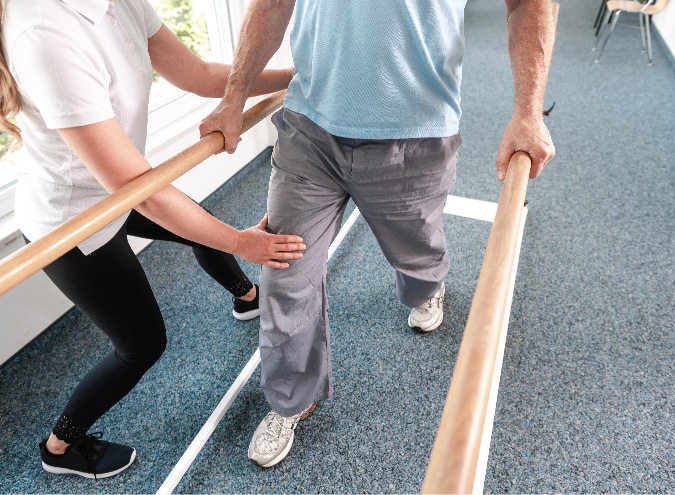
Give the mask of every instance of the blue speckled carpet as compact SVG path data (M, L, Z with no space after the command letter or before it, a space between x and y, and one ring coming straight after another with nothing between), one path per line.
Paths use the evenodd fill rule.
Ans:
M485 488L488 493L675 493L675 367L673 241L675 130L675 71L657 41L651 68L640 51L638 22L626 16L617 28L599 65L591 51L597 2L562 1L557 43L545 105L557 104L548 122L558 153L540 179L531 182L528 193L530 207L515 293ZM406 329L407 310L396 301L392 273L364 221L360 218L329 264L328 283L336 398L325 402L298 427L295 445L286 461L265 471L245 459L250 436L268 408L258 387L259 373L255 373L179 485L177 493L419 493L491 225L478 221L446 216L445 227L454 265L447 280L446 318L439 331L423 336ZM157 241L140 255L165 318L170 340L165 354L132 393L94 425L112 440L135 445L139 456L132 467L117 477L97 482L76 477L47 475L40 467L36 442L47 434L74 385L91 364L110 350L105 337L77 310L71 311L0 370L0 493L155 493L256 348L258 323L234 320L229 295L201 272L189 249ZM488 0L471 0L467 6L462 135L456 195L496 202L500 191L494 172L496 148L511 111L510 67L506 53L503 6ZM220 218L237 227L253 226L264 214L270 151L265 152L203 203ZM244 263L244 270L257 281L258 267Z

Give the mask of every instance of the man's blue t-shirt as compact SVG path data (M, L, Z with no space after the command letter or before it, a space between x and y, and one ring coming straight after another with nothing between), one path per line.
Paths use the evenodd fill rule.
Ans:
M291 45L296 73L289 87L284 106L307 117L332 134L343 137L367 139L393 139L449 136L458 133L460 114L460 87L464 49L463 27L465 0L296 0L296 19L291 35Z

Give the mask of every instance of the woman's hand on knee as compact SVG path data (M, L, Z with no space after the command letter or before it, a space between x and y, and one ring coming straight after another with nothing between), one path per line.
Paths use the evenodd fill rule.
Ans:
M268 266L272 268L283 269L290 266L286 260L294 260L302 258L302 251L307 248L301 237L294 235L276 235L265 232L268 220L267 213L262 220L255 226L240 232L240 239L237 252L232 253L249 262Z

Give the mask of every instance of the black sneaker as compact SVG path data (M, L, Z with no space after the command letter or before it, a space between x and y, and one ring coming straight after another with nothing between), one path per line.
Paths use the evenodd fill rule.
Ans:
M104 478L116 475L130 466L135 459L136 451L131 447L101 440L102 432L95 432L86 436L67 447L66 451L60 455L56 455L49 452L46 447L46 438L40 444L40 448L43 468L50 473L59 474L76 474L88 478Z
M250 301L246 301L236 298L233 299L234 305L233 312L233 316L239 320L249 320L259 316L260 312L259 305L259 286L255 284L256 291L256 295L254 299Z

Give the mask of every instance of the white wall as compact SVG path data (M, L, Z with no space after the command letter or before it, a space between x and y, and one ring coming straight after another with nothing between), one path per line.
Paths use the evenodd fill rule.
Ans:
M675 55L675 0L671 0L662 12L654 16L653 17L653 23L657 28L661 36L670 50L671 56Z

